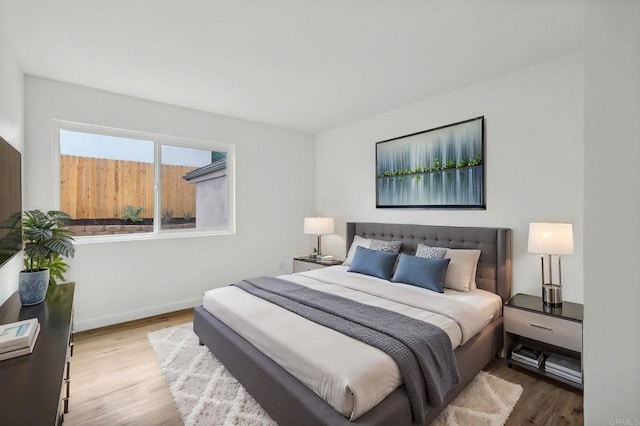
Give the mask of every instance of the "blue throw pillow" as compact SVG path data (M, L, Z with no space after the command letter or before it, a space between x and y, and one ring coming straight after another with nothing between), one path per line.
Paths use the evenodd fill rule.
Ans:
M396 271L391 281L408 284L425 288L440 293L444 293L444 281L448 266L451 259L435 259L425 258L401 254Z
M387 280L391 279L390 278L398 254L369 249L358 245L354 258L348 271L369 275L381 278Z

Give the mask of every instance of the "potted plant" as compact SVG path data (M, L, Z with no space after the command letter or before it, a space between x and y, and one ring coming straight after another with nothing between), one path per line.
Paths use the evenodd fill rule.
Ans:
M72 218L67 214L60 211L49 211L45 213L39 210L24 211L23 220L23 230L25 270L20 272L19 287L19 293L22 304L26 306L41 303L44 299L49 285L55 285L58 279L64 279L63 274L68 271L69 266L62 257L73 257L75 253L73 234L71 230L64 228L64 220Z

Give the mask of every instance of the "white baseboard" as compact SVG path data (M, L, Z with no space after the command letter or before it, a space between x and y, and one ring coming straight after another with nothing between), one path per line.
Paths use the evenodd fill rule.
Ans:
M194 307L202 304L202 297L199 298L186 300L169 304L161 305L133 311L91 319L80 321L74 321L73 327L75 332L83 331L103 327L120 323L149 317L166 313Z

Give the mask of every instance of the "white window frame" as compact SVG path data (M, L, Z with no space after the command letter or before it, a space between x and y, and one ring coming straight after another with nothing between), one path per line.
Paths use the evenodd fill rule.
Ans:
M154 146L154 232L107 235L83 236L74 237L78 244L123 241L195 237L236 234L235 159L235 146L231 144L143 132L61 120L53 120L53 157L52 180L56 194L54 208L60 210L60 131L64 130L108 136L152 141ZM227 195L228 223L226 228L220 229L161 229L161 164L161 145L227 152Z

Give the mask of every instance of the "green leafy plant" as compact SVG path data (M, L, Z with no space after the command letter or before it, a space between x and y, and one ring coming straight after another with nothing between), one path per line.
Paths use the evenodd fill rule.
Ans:
M468 159L466 157L459 161L456 166L457 168L461 168L466 167L468 163Z
M431 170L436 171L440 170L441 169L441 165L440 160L436 158L433 163Z
M143 218L140 217L141 212L146 208L142 206L135 208L129 204L122 209L122 215L121 219L126 222L126 221L130 221L134 223L138 223L143 222Z
M455 168L456 163L452 160L450 160L444 163L443 169L450 169Z
M64 274L68 272L70 266L65 262L63 257L59 253L54 253L51 257L47 263L47 268L49 269L50 279L50 285L53 285L60 281L65 281Z
M161 219L163 223L170 223L173 219L173 209L171 208L166 208L168 209L164 209L161 214L162 218Z
M481 155L479 153L478 155L469 161L468 165L471 166L476 166L480 165L482 161L481 159Z
M72 231L64 227L64 221L72 218L67 214L60 211L49 211L45 213L39 210L24 211L23 220L23 235L26 272L32 272L47 268L50 270L50 285L55 285L58 280L64 280L63 274L67 272L69 268L63 257L73 257L75 253L74 240Z
M184 220L190 222L193 218L192 213L189 211L185 211L183 216Z

